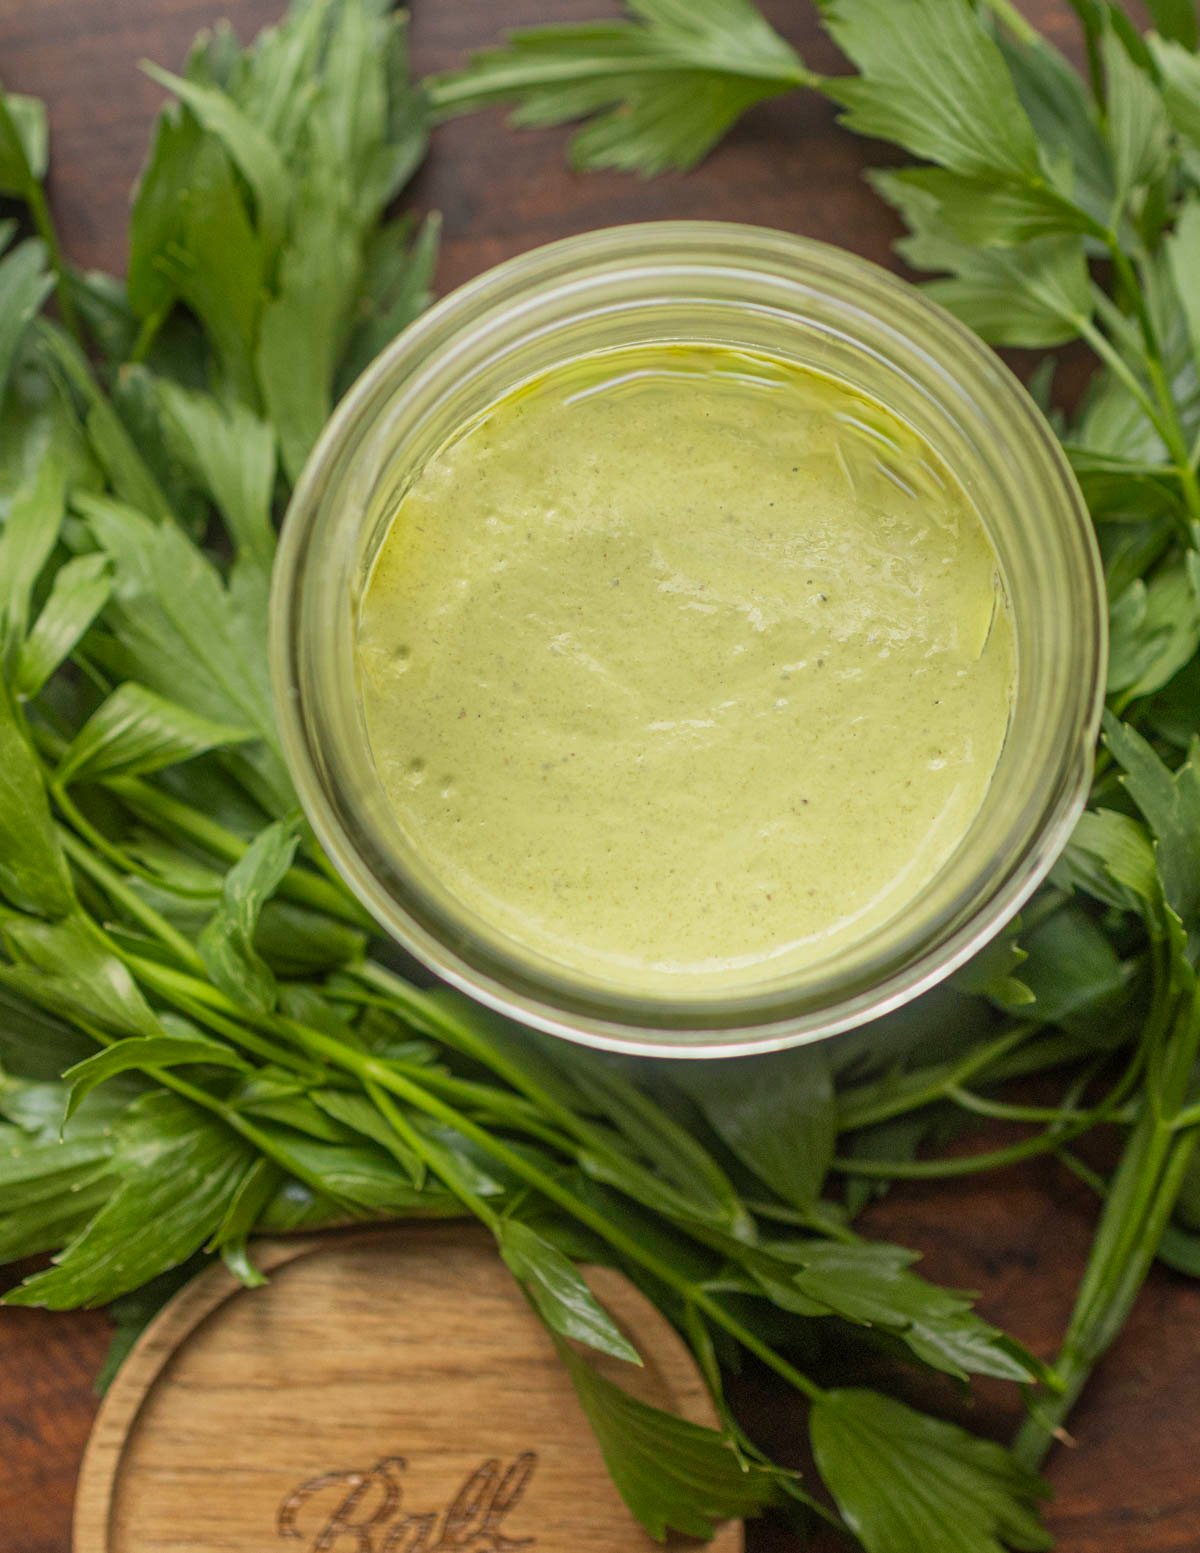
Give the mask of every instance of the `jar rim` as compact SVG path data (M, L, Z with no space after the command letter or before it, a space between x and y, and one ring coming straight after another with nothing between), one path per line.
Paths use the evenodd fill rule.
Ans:
M774 1050L832 1035L895 1009L949 976L1000 931L1044 879L1085 805L1103 700L1107 615L1098 546L1082 497L1053 432L1017 380L981 340L919 291L867 260L826 244L769 229L724 222L674 221L622 225L561 240L511 258L450 293L401 334L353 386L334 413L297 484L281 537L272 590L271 670L285 758L314 831L343 877L387 931L442 978L501 1013L568 1039L636 1054L719 1057ZM703 275L778 289L780 300L801 285L837 308L851 339L883 328L945 395L977 391L1037 467L1036 498L1070 550L1073 588L1064 603L1085 626L1055 748L1038 795L1010 829L1020 854L992 860L1005 877L971 905L969 890L874 959L858 944L831 963L849 966L822 984L810 976L802 1004L782 992L766 1000L729 994L698 1000L571 991L568 983L518 963L519 945L509 957L487 954L463 931L431 931L384 882L392 864L370 843L324 741L331 695L319 692L311 592L320 586L322 547L333 534L331 504L388 403L402 410L433 381L508 332L536 328L552 297L558 306L595 297L606 287Z

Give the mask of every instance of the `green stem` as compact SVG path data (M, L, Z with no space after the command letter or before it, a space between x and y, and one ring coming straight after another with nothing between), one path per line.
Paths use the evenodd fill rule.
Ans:
M957 1085L952 1085L946 1089L946 1098L967 1111L986 1118L1022 1123L1052 1123L1056 1121L1073 1119L1082 1113L1051 1107L1027 1106L990 1100Z
M201 975L206 974L203 963L191 943L154 908L140 898L108 864L65 827L59 827L59 836L65 852L75 866L99 885L110 900L166 947L189 969Z
M1089 320L1081 318L1077 320L1080 335L1126 388L1139 406L1164 443L1170 448L1170 434L1159 409L1131 369L1100 330Z
M174 306L174 298L171 297L157 309L143 320L129 357L130 363L140 363L144 362L159 332Z
M1065 1139L1077 1136L1091 1125L1090 1121L1069 1129L1051 1128L1042 1133L1003 1148L977 1154L940 1159L880 1161L847 1157L834 1157L832 1167L842 1173L877 1179L902 1179L923 1180L956 1178L1006 1167L1043 1154L1055 1152Z
M575 1141L542 1121L535 1107L516 1095L428 1068L420 1068L420 1079L423 1086L462 1107L472 1107L495 1121L519 1130L569 1156L575 1150Z
M246 1028L242 1010L206 982L160 963L120 951L115 945L114 950L140 982L181 1013L204 1025L227 1041L252 1053L274 1066L294 1073L308 1081L320 1081L324 1076L324 1068L316 1067L294 1048L279 1045L255 1031ZM225 1013L213 1004L224 1005Z
M161 834L173 840L183 836L200 849L228 863L235 863L244 855L249 843L185 803L172 797L153 785L136 778L118 777L107 780L103 785L129 807L135 815ZM343 887L306 870L293 867L281 882L279 893L298 904L304 905L371 933L379 931L372 918L358 905Z
M904 1076L899 1080L888 1078L847 1091L838 1098L838 1132L854 1131L886 1121L945 1099L947 1088L961 1083L985 1071L1017 1048L1041 1027L1030 1023L1022 1023L981 1045L958 1062L944 1064Z
M304 1027L297 1031L315 1056L319 1056L381 1090L385 1090L460 1133L530 1187L597 1234L620 1255L639 1266L695 1307L813 1402L825 1394L819 1386L766 1345L713 1298L649 1249L639 1238L610 1221L602 1211L577 1196L570 1188L503 1140L487 1132L386 1062L355 1050L324 1033ZM454 1186L431 1160L430 1166L453 1192Z
M369 1079L364 1079L364 1086L369 1097L380 1113L401 1139L423 1162L427 1168L439 1176L455 1197L495 1234L499 1234L501 1226L500 1215L478 1194L470 1190L454 1172L439 1169L440 1153L434 1145L409 1123L385 1089Z
M786 1205L748 1199L743 1199L747 1209L757 1217L806 1229L848 1245L861 1243L861 1238L849 1226L830 1214L825 1214L817 1204L807 1210L791 1208Z
M1181 1133L1178 1128L1200 1041L1200 987L1168 1004L1161 995L1169 974L1160 964L1155 1006L1139 1048L1148 1068L1147 1092L1142 1115L1128 1140L1106 1196L1089 1259L1055 1369L1065 1385L1061 1394L1045 1401L1019 1432L1014 1448L1020 1461L1035 1468L1043 1459L1095 1365L1121 1330L1156 1255L1200 1136L1196 1129ZM1175 1008L1168 1036L1160 1008Z
M407 1017L422 1029L489 1069L529 1101L570 1140L568 1151L580 1146L611 1162L624 1175L636 1166L625 1151L613 1142L606 1130L576 1113L551 1090L529 1075L525 1068L464 1021L448 1018L420 991L373 962L365 962L353 972L360 980L387 992L392 1001L401 1005ZM647 1172L647 1183L651 1191L662 1184Z

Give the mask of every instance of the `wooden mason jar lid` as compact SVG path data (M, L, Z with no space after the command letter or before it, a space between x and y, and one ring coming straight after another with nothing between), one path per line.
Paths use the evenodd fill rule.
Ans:
M456 1223L258 1243L254 1259L272 1278L263 1290L246 1291L221 1267L212 1267L180 1292L142 1336L101 1406L85 1458L75 1506L74 1553L339 1553L568 1553L636 1553L660 1547L629 1515L610 1478L562 1363L485 1233ZM646 1360L642 1370L596 1355L598 1366L640 1398L712 1426L713 1409L689 1352L657 1311L620 1274L594 1268L588 1281ZM716 1553L742 1553L742 1525L729 1522L709 1546ZM696 1547L681 1537L666 1546Z

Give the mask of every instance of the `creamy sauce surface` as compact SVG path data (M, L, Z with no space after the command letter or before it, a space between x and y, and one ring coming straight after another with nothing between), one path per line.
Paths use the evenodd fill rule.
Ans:
M423 863L467 910L527 951L624 992L691 995L749 988L803 968L866 936L905 908L947 860L979 811L1006 734L1015 665L1012 625L990 540L964 492L930 448L887 410L835 381L778 359L711 346L656 344L586 356L504 397L431 458L399 502L360 603L357 648L363 709L372 751L395 823Z

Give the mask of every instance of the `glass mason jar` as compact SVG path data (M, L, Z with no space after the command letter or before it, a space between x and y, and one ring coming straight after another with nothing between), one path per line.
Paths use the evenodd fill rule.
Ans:
M584 1043L648 1055L726 1056L781 1048L843 1031L895 1008L938 982L980 949L1022 905L1059 855L1086 800L1103 691L1106 627L1103 579L1088 513L1052 432L1015 378L976 337L913 288L847 252L778 232L722 223L670 221L598 231L543 247L497 267L444 299L404 332L345 396L297 486L282 535L273 591L273 675L286 758L314 831L354 891L389 933L447 982L517 1020ZM1011 605L1017 648L1016 686L1007 737L982 807L956 851L906 908L869 938L788 976L703 997L638 996L548 962L501 933L438 882L393 821L371 755L356 681L356 613L372 561L405 488L449 436L516 385L584 353L654 341L705 342L771 353L837 377L881 402L931 444L968 492L995 547Z

